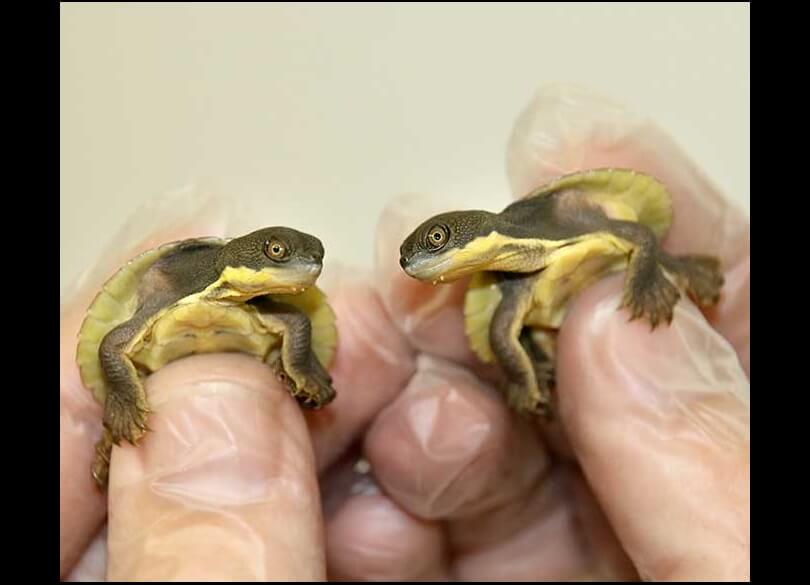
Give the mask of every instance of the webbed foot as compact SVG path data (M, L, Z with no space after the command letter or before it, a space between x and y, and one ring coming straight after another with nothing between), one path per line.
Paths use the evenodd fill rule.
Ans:
M639 266L630 274L625 287L621 308L628 308L631 314L630 321L643 317L647 319L653 330L661 323L670 323L673 317L674 308L680 297L680 293L675 285L668 280L660 266L656 262Z

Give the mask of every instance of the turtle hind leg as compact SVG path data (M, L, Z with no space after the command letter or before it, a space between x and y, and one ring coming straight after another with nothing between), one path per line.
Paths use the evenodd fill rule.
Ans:
M99 357L108 388L104 406L104 434L95 446L95 457L92 466L92 474L100 489L106 489L112 446L120 444L123 439L136 446L138 441L149 429L146 423L146 419L150 411L144 389L137 371L123 351L126 344L132 337L141 323L140 319L133 318L110 331L102 341L99 351Z
M505 391L508 404L514 410L523 415L537 414L543 416L548 416L550 412L550 390L547 376L539 376L531 352L531 346L526 347L523 342L523 321L530 308L532 288L537 276L503 276L499 285L503 298L494 313L490 327L490 344L493 352L506 379Z
M714 305L719 301L721 289L724 283L724 278L719 259L713 257L701 255L694 255L674 256L661 252L660 254L662 263L666 269L686 291L689 296L702 307L709 307Z
M619 221L610 221L610 232L634 244L629 262L622 301L621 308L628 308L631 314L630 321L642 317L646 318L653 329L663 322L670 323L674 312L674 308L680 297L678 287L669 280L662 264L657 238L652 230L647 226L633 222Z
M135 366L124 353L124 347L134 334L140 323L134 319L116 327L102 341L99 352L101 363L108 385L108 389L104 411L104 426L109 431L112 443L118 446L123 439L134 445L149 429L146 424L147 417L150 413L145 391Z
M553 410L552 405L554 397L553 390L556 381L555 370L555 365L552 356L548 354L534 338L532 329L528 327L524 327L521 332L519 339L522 346L531 360L538 386L542 395L548 396L548 414Z
M332 379L313 351L311 342L312 330L311 323L308 316L296 307L267 298L254 300L255 305L259 310L265 325L282 338L281 350L278 356L269 362L279 378L301 405L307 408L317 409L327 405L333 400L336 394L332 384Z

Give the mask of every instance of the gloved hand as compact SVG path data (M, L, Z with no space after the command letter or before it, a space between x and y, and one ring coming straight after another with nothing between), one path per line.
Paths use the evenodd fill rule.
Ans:
M95 445L101 433L102 410L81 382L75 360L77 334L88 306L101 285L126 260L161 243L184 238L242 233L244 217L234 213L232 204L192 188L161 199L141 210L114 240L115 246L103 253L101 263L82 276L63 298L61 317L60 526L60 566L62 579L73 580L319 580L325 577L324 525L318 479L326 486L324 506L333 508L348 494L346 481L350 449L363 435L373 417L399 392L414 370L413 353L386 314L368 279L336 281L326 289L341 326L339 345L331 373L342 396L322 412L303 412L266 366L247 356L234 354L192 356L170 364L146 380L146 390L154 412L147 423L154 431L146 434L137 449L125 443L113 449L108 492L101 495L89 474ZM134 244L134 236L151 223L151 234ZM321 282L334 270L326 267Z
M500 404L484 407L480 382L468 373L472 368L482 374L463 334L463 283L433 287L408 279L396 265L401 238L434 212L450 209L434 199L429 209L415 209L412 198L390 208L380 227L380 275L386 307L424 359L406 391L371 428L365 446L379 483L394 501L414 515L451 522L447 531L454 575L479 579L558 579L587 576L628 576L636 572L646 579L748 579L749 567L749 470L750 445L749 324L750 252L748 223L660 128L611 102L574 87L556 86L542 90L518 119L508 146L507 167L514 196L521 196L554 176L587 168L626 167L653 174L670 188L674 201L674 223L664 246L673 253L713 253L722 259L726 280L720 305L705 317L688 299L678 303L672 325L652 332L644 321L628 322L629 313L619 310L623 276L609 277L585 291L574 303L559 336L557 382L561 425L550 428L544 444L535 433L503 415Z
M621 165L656 175L674 196L675 221L664 247L674 253L699 252L720 255L727 279L720 306L705 316L686 298L678 303L672 325L654 330L620 312L621 276L609 277L585 291L573 304L560 335L557 377L560 423L542 431L512 415L467 346L462 322L463 283L433 287L411 280L399 270L397 251L403 236L430 213L447 208L437 198L424 208L391 204L378 228L378 265L373 277L337 278L325 270L325 285L338 318L340 341L333 372L338 398L324 411L303 413L262 364L240 355L197 356L175 362L148 379L147 390L156 412L149 420L153 430L137 449L127 446L114 449L109 494L107 550L100 539L87 548L103 520L106 500L96 493L88 472L102 412L80 385L72 358L80 318L101 278L89 281L62 316L62 575L101 577L105 558L110 579L396 579L523 580L600 578L688 580L749 579L749 485L750 467L749 302L750 272L748 224L659 129L616 105L571 87L553 87L541 92L518 120L507 154L509 177L516 197L553 175L585 168ZM160 241L215 231L204 223L158 235ZM356 463L361 454L370 465L370 473Z

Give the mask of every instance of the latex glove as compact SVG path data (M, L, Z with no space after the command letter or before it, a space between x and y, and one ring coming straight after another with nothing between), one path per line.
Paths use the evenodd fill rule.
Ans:
M601 304L619 301L616 279L593 287L577 301L561 337L559 387L564 422L584 474L558 454L570 453L563 438L553 436L550 448L533 428L514 419L495 391L472 372L487 376L466 348L460 311L463 288L449 286L433 289L402 277L394 255L399 243L391 211L381 224L379 294L364 280L334 281L327 289L338 316L340 343L333 372L338 398L327 410L305 416L260 365L243 356L202 356L176 362L149 379L146 390L159 404L151 432L139 448L115 448L111 470L109 557L100 541L86 548L104 518L104 500L95 495L87 472L101 414L77 388L69 317L63 321L62 528L62 572L74 578L99 577L106 559L109 577L117 579L316 579L328 574L334 578L397 579L559 579L594 576L666 578L745 578L748 570L748 384L731 349L684 301L671 328L652 334ZM615 108L598 108L582 95L550 92L530 109L515 135L532 137L528 149L513 140L513 161L534 159L523 169L543 169L542 161L594 149L593 137L606 122L615 127ZM674 358L666 376L651 376L642 352L631 361L624 352L609 360L615 341L641 339L640 353L652 340L684 357L695 354L673 345L684 335L715 356L704 363ZM579 104L580 130L569 133L556 124L520 134L528 121ZM739 238L746 248L743 285L729 285L718 316L731 315L747 300L747 226ZM650 138L650 128L626 123L622 146ZM353 468L358 442L371 462L374 480ZM747 303L737 347L747 355ZM679 153L666 152L674 174L687 163ZM320 516L316 473L321 482L324 513ZM621 153L609 140L604 150Z
M652 332L643 321L628 323L627 311L619 311L623 276L606 278L576 299L559 336L558 389L562 426L546 433L547 442L505 413L499 396L481 380L488 377L470 352L463 331L463 284L431 286L407 278L397 266L398 246L409 231L446 204L434 200L429 209L416 205L412 197L389 209L379 228L379 276L387 309L424 357L404 393L377 418L366 439L365 448L378 482L394 503L409 513L441 525L446 536L443 568L460 579L551 579L640 576L646 579L749 579L749 479L750 473L749 296L750 270L748 221L720 194L662 131L618 106L573 87L556 86L542 90L518 120L508 148L508 170L515 197L554 176L579 169L610 166L627 167L655 174L673 193L675 220L664 247L671 251L718 254L723 260L727 280L719 307L706 319L688 299L679 301L672 324ZM363 518L353 517L347 526L361 527Z
M60 519L60 575L67 580L297 580L317 580L325 578L324 525L318 479L330 485L331 503L341 501L347 467L343 462L334 465L360 437L374 415L401 389L414 370L413 353L384 311L380 299L368 282L332 278L330 301L340 324L340 340L331 374L341 398L321 412L303 412L266 366L247 356L232 354L195 356L176 361L146 379L146 390L154 413L148 418L151 429L136 448L125 443L113 448L108 494L100 494L89 475L95 442L100 438L102 409L82 385L75 361L76 336L89 304L103 282L126 260L160 243L190 237L244 233L228 202L192 189L164 197L139 212L92 269L63 298L61 326ZM132 240L151 223L151 234L133 246ZM328 280L333 268L326 267L320 283Z

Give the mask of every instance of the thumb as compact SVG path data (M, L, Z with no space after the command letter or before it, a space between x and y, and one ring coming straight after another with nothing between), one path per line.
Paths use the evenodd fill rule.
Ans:
M60 572L62 577L69 573L103 523L107 501L96 488L89 471L93 460L94 445L101 435L102 408L82 382L76 360L77 336L89 306L103 284L124 262L147 250L169 241L202 236L225 235L227 227L242 223L235 202L202 185L190 185L185 188L162 194L146 202L130 219L101 252L97 261L64 291L60 313Z
M750 545L749 505L750 499L750 385L732 346L707 323L696 307L684 298L677 304L672 324L651 332L648 324L640 320L628 323L628 313L620 310L622 278L609 278L585 291L573 305L560 335L558 381L561 418L584 473L623 546L644 580L749 580Z
M308 581L325 579L325 563L321 509L314 456L305 420L295 400L284 390L267 367L252 358L235 354L191 356L164 367L145 382L153 412L148 423L152 429L137 448L127 445L113 448L109 488L108 580L267 580Z

